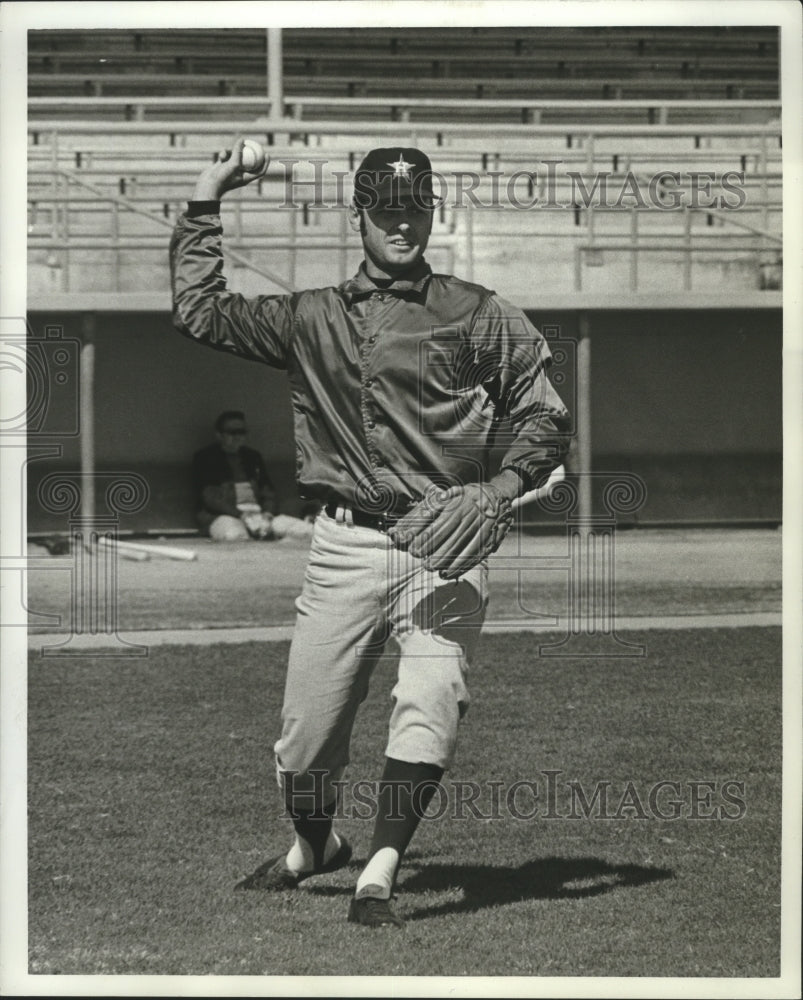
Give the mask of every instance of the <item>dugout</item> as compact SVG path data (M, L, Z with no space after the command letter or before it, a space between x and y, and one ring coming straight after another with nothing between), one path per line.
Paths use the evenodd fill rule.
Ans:
M576 419L576 445L571 454L571 471L629 472L642 478L647 496L639 510L619 517L626 524L780 523L782 500L782 315L780 293L766 292L738 298L630 296L624 309L619 298L584 295L544 302L525 311L553 345L557 386ZM289 393L283 372L204 348L179 336L173 329L166 301L161 309L145 308L155 296L70 296L70 305L33 302L29 317L31 415L28 467L28 532L34 534L68 530L68 514L44 500L39 487L56 473L79 482L82 467L95 469L100 493L110 473L133 473L147 483L147 501L140 510L122 517L120 530L181 532L195 529L188 466L193 451L211 439L213 418L225 408L244 408L251 430L249 443L263 452L278 490L282 511L297 513L300 502L294 487L294 447ZM534 525L554 523L555 516L536 507L527 508L526 519Z

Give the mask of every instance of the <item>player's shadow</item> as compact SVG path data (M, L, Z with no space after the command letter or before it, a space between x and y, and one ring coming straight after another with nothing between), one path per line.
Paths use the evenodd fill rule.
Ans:
M424 864L402 881L399 887L405 895L405 919L412 920L453 913L473 912L487 908L528 900L545 899L578 899L655 882L674 877L672 869L634 864L613 864L596 857L546 857L529 861L518 867L482 865ZM412 895L418 892L448 894L452 898L416 907Z
M405 872L399 886L404 898L404 919L413 920L454 913L466 913L528 900L547 899L580 899L660 881L675 877L672 869L635 864L613 864L596 857L550 857L534 859L516 867L484 865L435 864L427 862L422 854L415 850L408 853L404 863ZM342 896L353 892L354 874L361 864L352 859L348 884L327 884L329 875L303 882L303 889L314 896ZM267 862L236 886L237 889L259 889L262 876L274 863ZM438 893L442 900L416 906L415 895Z

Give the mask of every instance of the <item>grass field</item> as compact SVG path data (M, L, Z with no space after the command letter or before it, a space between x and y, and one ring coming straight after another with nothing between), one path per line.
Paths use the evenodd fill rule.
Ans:
M532 635L484 636L471 682L473 701L450 778L447 816L422 822L398 885L405 930L368 931L345 923L349 894L370 838L370 822L349 815L339 825L356 847L351 869L310 881L294 893L234 892L234 885L289 842L273 780L271 747L278 727L286 644L157 648L146 660L92 659L29 662L29 944L31 973L280 975L775 976L779 973L781 688L779 628L628 633L648 648L644 659L538 659ZM506 809L495 819L481 796L479 817L449 818L458 782L533 780L543 790L548 770L560 772L554 818L519 819ZM349 777L374 779L381 766L393 663L383 662L359 718ZM573 779L588 790L608 780L611 817L570 818L565 783ZM681 817L661 820L648 805L649 790L663 779L680 783ZM743 808L728 807L736 819L722 818L722 785L729 780L744 782ZM697 819L690 799L697 780L714 782L710 805L697 805ZM524 793L516 800L521 813L536 808ZM648 815L639 819L633 793Z

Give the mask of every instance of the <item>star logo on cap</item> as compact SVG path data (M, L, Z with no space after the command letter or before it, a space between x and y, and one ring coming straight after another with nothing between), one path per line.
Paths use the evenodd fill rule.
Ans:
M394 169L394 176L408 180L410 176L410 171L416 164L406 162L401 153L397 162L389 162L386 164Z

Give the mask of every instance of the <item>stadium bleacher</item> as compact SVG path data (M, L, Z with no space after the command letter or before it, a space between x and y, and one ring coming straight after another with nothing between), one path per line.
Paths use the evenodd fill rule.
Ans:
M306 94L356 96L431 93L437 96L554 96L589 98L648 97L660 92L664 98L778 98L778 35L771 29L697 29L692 33L669 29L503 28L476 33L473 29L452 29L448 32L385 29L285 30L283 34L283 73L286 89ZM189 92L228 95L265 93L267 84L267 48L265 32L238 30L214 32L200 30L193 32L107 32L36 31L29 34L29 83L31 96L63 96L65 92L98 96L126 92L132 95Z

